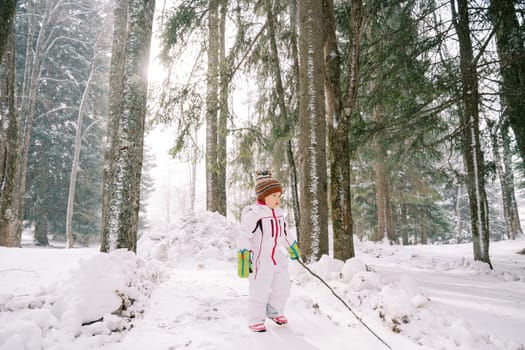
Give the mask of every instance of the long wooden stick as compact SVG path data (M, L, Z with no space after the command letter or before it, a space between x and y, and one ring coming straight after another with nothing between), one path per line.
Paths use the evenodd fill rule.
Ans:
M318 279L331 291L334 296L342 302L345 306L355 317L358 321L378 339L389 349L392 349L386 342L367 325L352 309L338 294L336 294L332 287L329 286L320 276L315 273L308 267L299 259L295 260L312 275Z

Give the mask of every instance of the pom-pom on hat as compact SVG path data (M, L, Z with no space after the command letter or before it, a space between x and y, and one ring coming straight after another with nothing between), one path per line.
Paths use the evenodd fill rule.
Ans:
M279 181L273 177L271 171L267 170L261 170L256 172L256 184L255 191L258 201L264 201L265 198L270 195L277 192L283 192L282 187Z

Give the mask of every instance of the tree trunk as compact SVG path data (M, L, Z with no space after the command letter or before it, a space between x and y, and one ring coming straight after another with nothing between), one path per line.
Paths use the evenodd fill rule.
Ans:
M516 13L516 1L512 0L491 0L489 10L489 16L495 29L497 50L500 63L500 71L502 78L501 91L502 97L510 123L515 135L521 157L524 164L525 162L525 56L525 52L523 31L523 27L519 22Z
M266 0L265 4L267 17L267 26L270 50L271 53L269 57L274 75L274 82L280 114L274 122L273 128L277 130L277 135L286 137L284 146L288 165L288 171L290 175L290 186L292 193L292 199L294 216L297 229L299 233L299 204L297 192L297 179L295 162L293 152L292 143L290 135L291 123L289 112L285 100L285 93L282 80L282 73L277 46L275 30L275 18L273 8L273 2L270 0Z
M0 6L0 63L2 60L7 47L9 46L10 36L13 30L13 27L16 9L17 0L3 0Z
M229 79L228 71L229 65L226 57L225 48L225 38L226 40L225 28L228 0L220 0L220 6L219 29L219 72L220 76L219 99L219 114L217 132L217 168L216 175L217 197L217 212L224 216L227 216L227 205L226 184L227 172L226 174L227 160L227 123L229 110L228 105Z
M50 143L48 139L44 139L41 146L42 152L39 153L38 168L39 175L36 184L37 189L36 194L37 198L33 200L37 203L34 207L35 212L35 221L34 238L37 244L42 246L46 246L49 244L48 237L48 217L49 211L47 206L46 199L49 181L49 173L50 169L49 164L49 157Z
M219 7L219 0L210 0L208 12L208 51L207 84L206 107L206 185L207 211L218 211L218 194L217 167L218 151L217 147L218 143L218 122L217 118L218 108L219 49L219 17L218 13Z
M512 154L510 146L511 141L509 135L509 124L507 119L502 124L501 134L502 139L503 159L503 170L504 174L503 176L507 189L509 205L510 225L511 239L514 239L518 236L524 235L523 234L520 222L518 207L515 195L514 176L514 171L512 161Z
M74 243L73 236L73 219L75 195L77 174L80 161L80 154L82 143L82 132L83 118L90 87L92 81L95 68L95 63L96 57L93 57L93 61L91 63L88 79L85 86L78 113L75 138L74 153L71 172L68 196L68 201L66 215L66 248L72 248Z
M10 237L15 236L18 221L17 216L17 197L19 194L17 187L17 178L19 163L19 118L15 106L15 92L16 88L15 73L15 40L14 21L11 21L10 26L6 28L9 34L5 46L5 51L3 55L0 55L0 111L2 111L0 115L0 225L0 246L10 246L11 242Z
M494 26L496 33L496 42L500 63L500 73L502 77L501 91L503 104L506 108L509 122L514 132L516 140L523 164L525 164L525 106L523 102L525 98L525 50L522 29L516 15L515 1L501 0L491 0L489 11L489 16ZM503 143L504 151L505 177L509 192L511 224L511 238L522 234L514 192L514 182L510 157L510 152L506 148L508 144L504 138ZM502 129L502 136L508 138L508 134L504 134ZM523 170L525 174L525 166L521 166Z
M408 211L407 204L403 203L401 205L401 232L402 242L403 246L409 245L408 230Z
M196 189L197 165L198 161L197 152L195 148L192 152L192 154L190 162L190 209L192 216L195 212Z
M353 223L351 211L350 174L351 161L349 133L350 133L350 121L351 115L343 113L343 107L340 77L340 57L337 45L336 30L336 23L333 4L333 0L323 0L324 40L325 87L326 99L326 109L330 155L330 192L332 225L333 229L334 257L344 261L355 256L353 240ZM351 43L356 46L350 52L358 55L360 45L359 38L352 37ZM348 69L358 69L358 56L351 60L356 64Z
M155 2L154 0L130 0L129 4L128 27L124 72L122 102L122 113L119 123L118 137L120 144L116 158L115 173L112 180L115 189L114 204L110 197L109 207L115 206L115 211L110 210L109 223L109 248L124 248L136 252L140 195L140 183L143 155L143 141L144 137L147 95L147 69L149 58L151 36ZM111 246L114 241L116 246Z
M293 135L293 129L294 121L291 115L298 115L297 92L299 73L299 63L297 39L297 4L296 0L290 0L288 3L289 8L290 28L291 28L290 35L292 63L292 83L290 89L290 96L292 97L292 101L288 110L287 116L288 121L286 133L287 135ZM287 159L290 169L290 182L292 197L293 209L298 240L300 240L300 208L298 190L297 168L293 148L292 137L290 136L288 139L286 147Z
M421 238L420 244L424 245L428 244L428 221L429 223L428 213L427 209L423 206L419 208L419 216L418 214L420 225L420 240Z
M459 181L457 181L456 186L455 209L455 221L454 232L456 239L457 243L461 243L461 238L463 227L463 222L461 214L461 198L463 195L463 184Z
M377 216L378 220L377 237L378 240L388 240L391 244L395 241L390 190L390 178L387 164L387 153L385 147L382 143L383 136L383 132L379 132L377 138L375 145L376 156L375 165L375 177ZM379 111L380 106L375 106L372 112L373 118L378 124L382 124L382 117L380 109Z
M299 85L300 89L299 98L300 131L299 148L299 164L301 183L300 187L301 201L301 247L307 261L311 259L317 260L324 254L328 254L328 226L326 151L326 121L324 99L323 28L322 18L318 15L322 13L322 2L313 0L299 1Z
M472 228L474 259L485 262L492 268L489 255L489 229L488 206L485 192L484 161L480 145L479 128L479 102L478 79L470 35L468 5L468 0L457 0L458 6L457 14L455 7L455 0L451 0L453 22L459 39L460 63L463 109L461 117L461 123L463 143L463 155L467 176L466 180L469 197Z
M123 199L119 204L119 220L117 248L124 248L136 252L138 224L138 217L140 202L140 188L143 157L143 145L147 107L148 68L153 20L154 16L155 0L130 0L129 7L128 33L126 45L126 59L124 81L122 117L119 126L119 137L121 144L118 155L116 173L117 183L117 197Z
M53 42L51 23L56 20L56 14L62 5L62 1L46 1L45 6L44 13L38 15L35 8L30 14L31 19L28 25L30 29L28 33L26 49L26 64L20 110L22 119L20 142L20 160L17 178L18 179L17 212L18 221L16 231L12 237L12 244L16 246L20 245L23 222L24 210L24 198L26 190L26 185L27 167L32 128L40 80L42 60L45 56L46 51L49 50ZM34 43L33 32L33 28L38 28L38 32L36 43Z
M500 183L501 190L502 196L503 214L505 223L506 233L506 237L508 238L512 237L512 222L510 204L510 195L505 176L505 172L503 164L502 157L500 151L501 147L499 142L500 128L491 125L490 133L492 145L492 152L494 160L496 170Z
M127 28L129 0L116 0L116 4L114 12L113 37L109 89L109 113L107 127L106 143L104 153L103 183L101 217L101 252L108 252L116 248L116 237L110 237L110 233L116 231L109 219L116 217L116 203L114 183L116 164L116 156L120 147L120 141L118 137L118 129L123 107L123 99L122 101L126 46L128 32Z
M74 153L70 179L66 217L66 248L70 248L74 245L73 236L73 223L74 205L76 190L76 184L77 174L80 162L80 154L82 143L83 134L82 132L83 118L91 84L93 80L97 65L97 60L100 53L98 47L99 42L106 30L109 22L107 17L103 27L98 31L96 39L94 43L94 54L90 65L90 69L80 104L77 119L77 126L75 138Z

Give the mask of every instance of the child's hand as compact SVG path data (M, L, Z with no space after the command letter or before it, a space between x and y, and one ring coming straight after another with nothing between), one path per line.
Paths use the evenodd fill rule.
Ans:
M250 273L252 272L251 265L251 253L247 249L243 249L238 251L237 255L238 259L238 276L241 278L248 278Z
M290 259L293 260L298 260L300 257L300 249L299 249L297 241L295 241L288 247L288 251L290 255Z

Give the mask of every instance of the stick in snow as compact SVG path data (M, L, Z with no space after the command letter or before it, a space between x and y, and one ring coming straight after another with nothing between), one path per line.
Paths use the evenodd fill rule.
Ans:
M334 296L342 302L345 306L355 317L358 321L378 339L388 348L393 349L380 337L361 319L351 308L340 296L335 293L335 292L321 277L315 273L309 268L299 259L295 260L312 275L318 279L331 291Z

